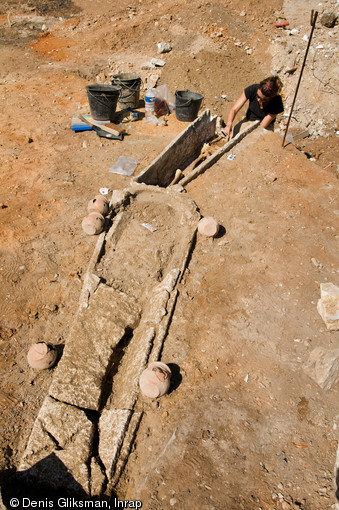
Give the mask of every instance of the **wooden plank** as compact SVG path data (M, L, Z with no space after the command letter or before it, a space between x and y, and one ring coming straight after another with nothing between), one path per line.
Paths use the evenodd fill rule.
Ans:
M222 147L211 155L204 161L190 172L180 181L180 185L184 186L190 182L210 167L217 161L226 153L238 143L248 134L258 127L260 121L255 121L243 131L239 133Z
M115 124L114 123L102 124L92 119L85 118L83 115L79 115L78 118L87 124L92 127L96 127L111 134L118 136L122 135L126 131L122 128L121 128Z

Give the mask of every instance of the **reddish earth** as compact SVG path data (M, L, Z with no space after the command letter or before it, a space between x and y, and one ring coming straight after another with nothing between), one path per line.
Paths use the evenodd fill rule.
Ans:
M171 393L156 402L145 401L144 415L126 468L116 490L120 499L141 499L146 509L187 508L229 510L307 510L336 508L334 466L336 457L338 418L338 384L325 391L308 368L310 354L317 346L334 352L338 339L337 332L328 332L316 308L322 282L331 281L338 286L338 148L335 122L326 137L308 137L282 148L283 117L278 133L266 133L259 128L234 149L235 161L224 158L185 187L203 216L214 216L223 227L215 240L198 236L185 275L161 359L181 372ZM35 419L50 383L54 371L38 372L28 367L26 355L31 343L42 340L64 345L77 307L83 277L97 239L84 234L80 226L89 201L102 186L112 190L128 187L131 178L107 172L121 154L138 159L137 176L186 126L171 114L162 127L140 121L126 124L127 134L122 142L100 138L93 132L73 133L70 128L72 115L89 112L85 86L98 80L107 83L115 72L140 72L144 84L167 84L171 91L189 89L204 94L203 107L225 119L232 104L246 86L272 72L270 46L278 31L273 25L285 10L291 23L310 7L305 0L292 8L291 2L175 2L170 5L159 2L50 2L39 0L26 3L5 2L0 9L1 185L0 192L1 238L0 281L1 352L0 401L2 405L0 462L2 491L19 462ZM167 64L162 69L146 70L141 66L153 57L163 57ZM174 50L165 55L157 55L157 42L170 42ZM319 92L318 101L326 115L330 94ZM305 126L293 121L291 133L304 132ZM303 83L312 88L308 74ZM309 31L308 13L303 26ZM256 50L247 55L245 45ZM334 9L329 1L322 8ZM234 44L239 40L244 42L243 48Z

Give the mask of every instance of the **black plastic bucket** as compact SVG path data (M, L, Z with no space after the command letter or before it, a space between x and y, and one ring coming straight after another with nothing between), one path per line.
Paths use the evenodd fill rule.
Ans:
M92 117L97 120L108 120L113 121L116 110L117 105L120 92L120 88L116 86L108 85L101 85L97 84L95 85L90 85L86 86L86 89L89 102L89 105Z
M202 95L198 93L192 92L188 90L183 91L175 91L175 114L177 119L181 121L190 122L194 120L197 116L203 99L204 99Z
M141 78L137 74L133 73L123 73L112 76L112 85L119 86L121 90L119 99L118 104L121 109L132 108L139 108L139 103L141 82Z

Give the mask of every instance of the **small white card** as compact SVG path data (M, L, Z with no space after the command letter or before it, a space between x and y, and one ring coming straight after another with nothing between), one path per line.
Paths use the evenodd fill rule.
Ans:
M147 223L142 223L142 226L146 228L152 232L158 231L156 230L158 229L152 226L149 223L145 222Z

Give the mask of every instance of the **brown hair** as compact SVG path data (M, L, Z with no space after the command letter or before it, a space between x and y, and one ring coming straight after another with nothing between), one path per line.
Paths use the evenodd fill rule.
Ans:
M283 86L281 81L279 77L277 76L269 76L269 77L265 79L260 82L259 87L260 90L266 97L271 98L275 96L279 93Z

